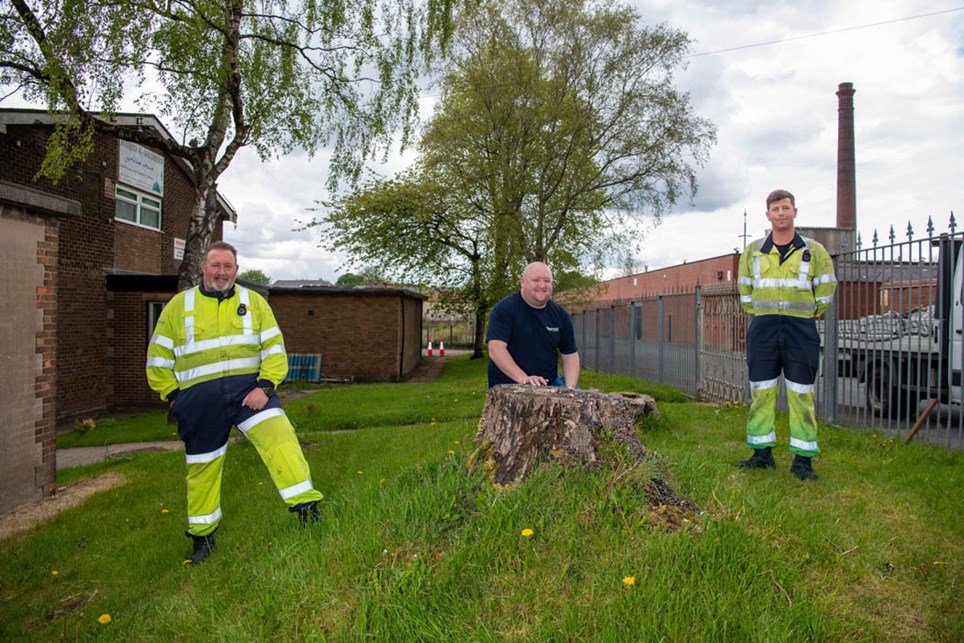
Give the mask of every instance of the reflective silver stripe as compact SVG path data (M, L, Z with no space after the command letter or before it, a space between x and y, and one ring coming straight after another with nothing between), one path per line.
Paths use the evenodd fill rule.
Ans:
M262 351L261 352L261 359L264 360L270 355L274 354L278 354L285 355L285 349L282 344L278 344Z
M833 300L833 296L827 296L825 297L817 297L816 300L821 303L824 303L829 305L832 301Z
M761 255L755 255L753 261L754 283L761 278ZM757 250L761 249L759 242Z
M818 443L815 441L809 442L790 437L790 446L795 447L802 450L811 451L819 451Z
M176 361L159 357L149 357L147 360L147 367L156 367L168 369L173 371Z
M800 281L806 280L809 284L809 272L810 262L801 259L798 272ZM808 238L802 237L804 245L801 253L808 251L810 247Z
M217 510L209 514L201 516L188 516L188 524L212 524L218 521L222 516L220 506Z
M279 490L281 497L286 500L290 498L313 489L313 485L310 479L301 483Z
M753 278L751 277L741 276L739 277L738 278L738 284L741 285L753 285Z
M836 283L837 281L833 273L828 273L828 274L816 277L813 278L814 285L818 285L826 283Z
M269 329L265 330L261 332L260 337L261 343L264 343L268 340L272 338L281 334L280 327L276 326Z
M222 447L214 451L202 454L185 455L187 464L205 464L213 461L220 457L224 456L226 454L227 444L226 442Z
M751 380L750 385L751 389L759 391L774 388L778 385L779 378L775 378L768 380L752 382Z
M252 428L270 418L280 416L284 416L286 412L281 408L269 408L271 409L266 409L252 416L246 420L238 424L238 429L245 433Z
M156 333L152 335L150 342L158 345L168 349L173 349L174 345L174 340L170 338Z
M764 436L749 436L748 434L747 440L749 444L761 444L771 442L776 442L776 435L774 431L769 434Z
M186 291L184 299L184 318L185 336L186 344L193 344L195 336L194 325L195 294L197 291L197 287Z
M764 310L768 309L787 310L814 311L815 307L815 303L776 301L753 301L753 308Z
M741 303L751 303L752 301L752 295L746 295L740 297Z
M812 284L809 279L781 279L769 278L756 280L753 284L754 288L795 288L808 291L812 290Z
M260 366L261 362L260 357L254 357L252 358L247 358L228 360L202 366L184 371L175 371L175 376L179 382L184 382L215 373L246 368L256 368Z
M245 306L249 310L242 318L243 327L245 335L250 335L253 331L253 314L250 310L250 297L248 289L240 286L236 286L241 304Z
M206 350L220 348L225 346L248 345L260 345L259 335L245 334L243 335L227 335L208 340L187 343L174 349L175 356L181 356L188 355Z
M797 383L785 378L786 388L798 394L813 394L815 391L815 384L805 384Z

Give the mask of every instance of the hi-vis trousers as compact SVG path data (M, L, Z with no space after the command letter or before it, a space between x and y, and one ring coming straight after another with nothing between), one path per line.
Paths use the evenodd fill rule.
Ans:
M815 382L819 366L820 339L814 319L806 319L782 315L764 315L753 318L747 334L747 359L752 400L747 425L747 445L755 449L776 446L775 420L778 382L781 371L785 379L789 416L790 451L801 456L812 457L819 454L814 399Z
M238 375L200 383L180 392L174 401L172 411L178 422L178 432L185 445L187 472L188 533L198 536L208 535L216 530L222 517L220 503L222 475L229 433L235 425L256 448L282 498L289 508L307 502L320 500L323 495L312 486L310 471L293 428L276 396L272 396L262 410L256 412L240 404L257 383L256 375Z

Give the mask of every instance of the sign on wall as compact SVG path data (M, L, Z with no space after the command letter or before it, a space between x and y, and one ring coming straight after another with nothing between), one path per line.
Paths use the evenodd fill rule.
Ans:
M183 260L186 243L184 239L174 238L173 242L174 254L174 258L177 260Z
M119 148L118 181L158 196L163 196L164 176L164 157L138 144L123 140L119 140Z

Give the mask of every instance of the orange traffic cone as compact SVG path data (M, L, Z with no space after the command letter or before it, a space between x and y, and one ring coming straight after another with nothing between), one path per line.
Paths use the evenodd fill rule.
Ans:
M432 356L433 354L433 346L431 338L430 340L429 338L427 352L427 356Z
M439 343L439 356L443 356L445 355L444 342L445 341L440 340Z

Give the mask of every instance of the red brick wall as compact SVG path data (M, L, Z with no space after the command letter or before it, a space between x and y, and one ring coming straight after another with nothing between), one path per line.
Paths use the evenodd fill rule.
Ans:
M291 293L272 290L270 294L270 303L284 335L286 348L289 353L321 353L323 357L323 375L330 377L352 377L363 380L384 380L397 379L419 363L414 354L419 350L421 299L399 295L357 293L323 294L297 292Z
M108 298L110 322L108 326L109 346L108 390L111 408L130 409L159 408L164 406L155 392L150 389L145 374L146 351L149 339L148 320L148 302L167 302L174 294L108 291Z
M108 375L109 356L143 365L143 349L135 356L109 344L105 269L114 268L152 273L175 274L180 262L173 257L173 238L185 239L194 193L190 177L169 157L165 164L165 183L161 232L114 221L114 191L118 168L118 141L111 137L96 134L93 153L55 185L45 180L33 181L45 153L46 140L51 130L48 126L6 125L6 133L0 133L0 178L79 201L82 215L64 219L60 228L57 347L58 363L56 371L57 418L71 418L109 407L111 394L120 395L120 380L115 381L112 390ZM141 386L143 371L133 385ZM125 364L120 370L126 373L130 366ZM214 238L221 238L220 225ZM143 332L143 321L137 332Z
M558 293L556 299L572 313L587 309L591 310L597 307L607 307L614 302L626 302L640 299L644 296L662 294L682 290L690 290L698 284L705 287L715 285L735 283L738 277L739 254L731 254L688 263L602 282L592 289L588 298L583 293L575 297L564 292Z
M0 284L8 309L5 314L7 323L0 325L0 363L5 364L0 374L0 389L4 392L0 409L0 513L38 499L49 492L56 475L56 305L58 221L26 210L18 205L0 202Z

